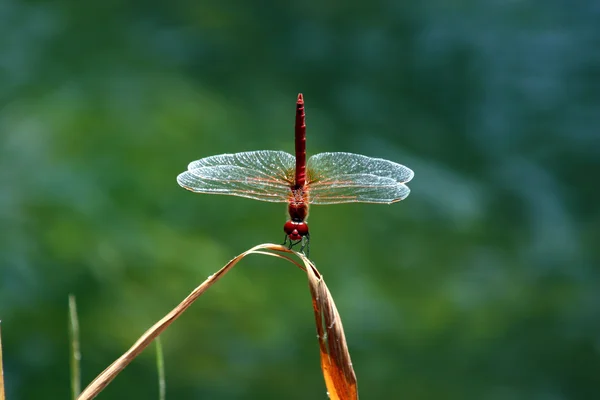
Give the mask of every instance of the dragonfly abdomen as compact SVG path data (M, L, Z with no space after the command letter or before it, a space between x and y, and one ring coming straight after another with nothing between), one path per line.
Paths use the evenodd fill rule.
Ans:
M306 182L306 129L305 116L304 103L302 94L299 94L298 97L296 111L295 134L295 152L296 160L295 183L295 189L303 188Z

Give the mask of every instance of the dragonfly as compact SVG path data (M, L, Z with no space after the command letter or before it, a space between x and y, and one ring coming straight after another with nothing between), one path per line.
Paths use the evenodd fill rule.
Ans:
M283 229L285 233L284 246L289 239L289 249L301 242L300 251L308 257L310 235L307 221L310 205L321 205L359 202L366 203L393 204L409 196L410 190L406 184L414 177L414 172L406 166L384 159L343 152L327 152L316 154L306 160L306 121L303 95L299 93L296 104L295 135L295 156L283 151L262 150L210 156L191 162L186 171L178 175L177 183L191 192L237 196L269 202L289 203L287 207L289 218L285 223Z

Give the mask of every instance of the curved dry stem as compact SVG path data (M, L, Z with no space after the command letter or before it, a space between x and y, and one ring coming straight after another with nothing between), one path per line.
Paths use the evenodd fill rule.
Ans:
M263 244L254 247L239 255L230 261L221 269L196 288L177 306L149 329L135 342L133 346L95 378L78 397L79 400L85 400L94 398L135 358L191 305L202 294L247 255L256 254L272 256L284 259L292 263L307 273L317 326L321 357L321 364L330 398L336 400L357 400L356 377L353 371L340 318L330 293L321 275L311 261L303 254L289 249L281 245L269 244ZM303 265L280 253L294 254L302 260Z
M306 269L312 298L319 343L321 359L321 366L328 391L329 398L333 400L358 400L358 394L356 377L348 349L342 322L334 301L322 277L312 263L310 267Z
M254 253L274 256L288 260L300 268L304 269L300 264L283 255L261 251L263 249L279 252L295 254L300 256L300 254L283 246L274 244L263 244L254 247L239 255L227 263L224 267L214 274L210 276L200 285L196 288L177 306L149 329L120 357L116 360L93 380L84 390L79 396L77 400L85 400L94 398L134 359L157 337L200 297L203 293L222 277L241 260L248 255Z

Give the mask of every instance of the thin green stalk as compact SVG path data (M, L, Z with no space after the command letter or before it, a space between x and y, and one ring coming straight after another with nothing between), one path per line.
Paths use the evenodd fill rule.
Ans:
M1 331L1 320L0 323L0 400L5 400L4 379L3 365L2 358L2 352Z
M159 335L155 340L156 346L156 358L158 377L159 400L166 400L166 386L165 375L164 362L164 358L161 340Z
M81 391L81 382L80 363L81 357L79 335L79 324L75 296L71 294L69 296L69 330L71 346L70 353L70 367L72 399L76 400Z

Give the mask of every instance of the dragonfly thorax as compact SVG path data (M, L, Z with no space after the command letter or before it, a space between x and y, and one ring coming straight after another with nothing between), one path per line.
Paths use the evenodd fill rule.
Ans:
M284 228L285 233L287 234L289 238L293 241L301 240L305 236L307 236L309 232L307 223L303 221L298 221L290 220L285 223Z
M305 220L308 216L308 199L303 189L294 189L288 201L288 212L292 221L300 222Z

